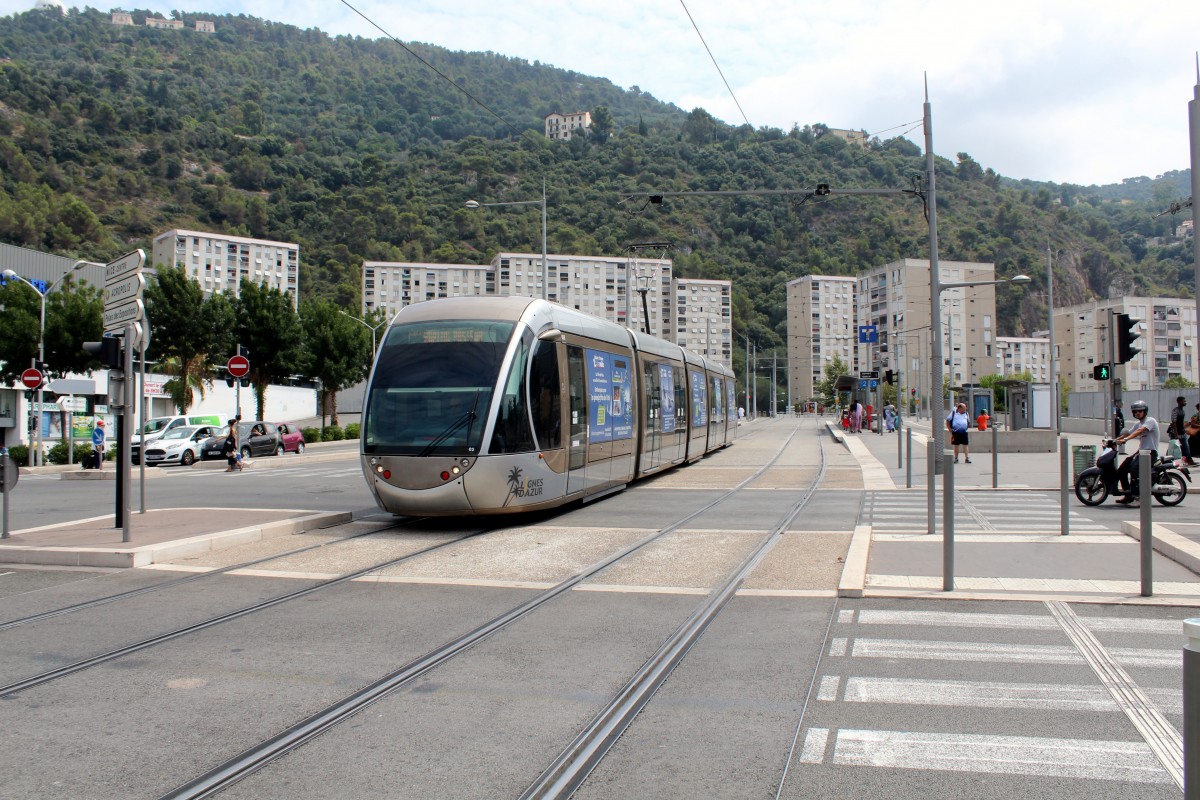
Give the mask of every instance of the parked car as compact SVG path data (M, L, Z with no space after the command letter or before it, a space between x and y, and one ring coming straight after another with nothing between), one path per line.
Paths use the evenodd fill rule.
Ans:
M203 426L188 426L172 428L157 439L147 443L145 452L146 466L152 466L170 464L178 464L189 466L199 459L203 443L221 429L215 426L205 425Z
M276 426L282 439L285 452L294 452L298 454L304 453L306 444L303 435L299 426L294 423L281 423Z
M157 417L147 420L140 434L131 435L131 448L130 452L131 462L136 465L140 460L140 452L143 444L148 446L171 430L187 426L219 426L223 423L218 415L198 415L184 416L175 416Z
M239 450L243 458L270 455L283 455L284 445L276 423L255 420L240 423L237 427ZM207 460L224 458L224 444L228 428L221 430L204 442L201 451L201 458Z

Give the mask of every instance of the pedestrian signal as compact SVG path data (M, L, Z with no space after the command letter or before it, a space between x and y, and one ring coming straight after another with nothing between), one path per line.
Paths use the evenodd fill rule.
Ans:
M1111 379L1111 371L1109 363L1104 363L1094 366L1092 375L1093 379L1099 381L1105 381Z

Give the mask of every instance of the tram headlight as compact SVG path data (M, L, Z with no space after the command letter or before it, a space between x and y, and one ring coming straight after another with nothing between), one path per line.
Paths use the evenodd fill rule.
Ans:
M461 471L459 467L458 466L454 466L450 472L454 475L458 475Z

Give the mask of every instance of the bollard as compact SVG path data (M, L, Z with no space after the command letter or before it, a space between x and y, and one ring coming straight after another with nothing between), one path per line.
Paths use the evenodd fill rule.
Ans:
M996 427L992 426L991 430L992 448L992 489L998 488L998 436Z
M951 456L947 455L944 458L943 488L943 591L954 591L954 464Z
M1184 800L1200 800L1200 618L1184 619L1183 626L1187 639L1183 652L1183 732Z
M1069 443L1067 439L1060 439L1060 535L1069 535L1069 526L1070 490L1072 486L1070 479L1069 458Z
M932 439L928 442L927 451L927 533L931 535L936 534L937 529L936 516L936 497L935 456Z
M907 427L905 431L906 437L906 450L907 454L906 467L906 488L912 489L912 429Z
M901 429L901 424L899 416L895 417L895 432L897 433L898 451L898 468L903 468L903 461L904 443L903 439L900 435Z
M1151 498L1151 451L1140 451L1138 455L1140 514L1141 588L1141 597L1152 597L1152 570L1153 540Z

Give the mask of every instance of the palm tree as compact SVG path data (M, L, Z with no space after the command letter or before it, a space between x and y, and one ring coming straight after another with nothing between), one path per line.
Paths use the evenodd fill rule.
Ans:
M197 392L202 400L208 388L212 387L212 379L205 376L207 358L199 357L183 361L177 357L170 357L160 362L159 369L166 374L172 376L164 385L164 390L178 409L178 414L186 414L192 405Z

